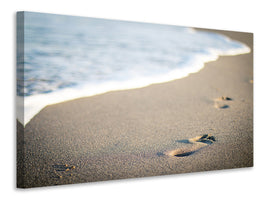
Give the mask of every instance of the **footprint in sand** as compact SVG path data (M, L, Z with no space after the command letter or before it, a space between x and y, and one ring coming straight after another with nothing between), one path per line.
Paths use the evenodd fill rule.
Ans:
M63 164L65 165L52 165L53 171L54 172L52 177L55 178L63 178L63 176L72 176L71 170L73 170L77 167L73 166L69 166L68 164Z
M188 156L208 146L212 144L216 141L214 136L213 136L209 134L204 134L206 135L199 136L186 140L181 140L177 142L189 143L187 144L194 144L189 147L182 148L176 149L169 151L165 152L164 154L168 156L170 156L183 157Z
M230 101L234 100L233 99L229 97L225 96L221 96L223 97L220 97L214 100L214 107L220 109L224 109L229 108L229 105L225 103Z

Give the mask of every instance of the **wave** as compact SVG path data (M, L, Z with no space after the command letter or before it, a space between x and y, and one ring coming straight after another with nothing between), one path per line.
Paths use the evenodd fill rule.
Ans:
M80 98L85 97L101 94L111 91L124 90L146 87L152 84L166 82L186 77L191 73L195 73L202 69L207 62L218 60L219 56L232 56L241 54L245 54L250 52L250 48L244 44L243 44L236 48L232 48L225 50L220 50L212 48L208 49L208 53L202 54L198 54L193 57L188 61L186 65L181 68L173 69L163 74L158 75L154 75L142 77L138 76L136 77L132 77L126 80L111 80L104 82L100 83L96 83L82 84L67 88L65 88L48 93L37 94L23 97L19 96L17 97L18 107L18 114L17 119L25 126L37 114L46 106ZM233 41L229 37L223 36L225 40Z

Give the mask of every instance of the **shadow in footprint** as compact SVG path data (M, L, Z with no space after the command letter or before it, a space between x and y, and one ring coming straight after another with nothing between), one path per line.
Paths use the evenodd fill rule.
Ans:
M192 152L188 152L174 155L176 157L183 157L188 156L196 152L197 151L190 151Z
M233 99L229 97L225 96L223 96L219 99L226 101L232 101Z
M174 142L183 143L189 144L190 143L189 140L177 140Z
M223 109L229 108L229 105L223 105L218 108Z

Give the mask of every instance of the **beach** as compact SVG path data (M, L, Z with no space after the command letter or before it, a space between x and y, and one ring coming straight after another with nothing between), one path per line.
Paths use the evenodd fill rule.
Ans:
M24 127L17 121L17 141L18 187L24 188L100 181L185 173L246 167L253 167L253 34L247 33L209 30L205 30L220 33L246 44L251 48L251 53L233 56L223 56L213 62L206 63L204 68L198 72L177 80L136 89L108 92L104 94L87 97L48 106L42 110ZM193 143L181 142L205 134L211 134L215 139L212 143L185 156L168 155L168 152L177 152L181 149L195 148Z

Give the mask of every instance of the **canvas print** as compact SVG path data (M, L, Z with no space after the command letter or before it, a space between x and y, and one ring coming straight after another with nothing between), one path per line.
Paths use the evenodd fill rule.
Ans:
M17 12L17 171L17 188L27 188L143 177L237 168L253 166L253 33L249 33L207 29L124 21L29 12Z

